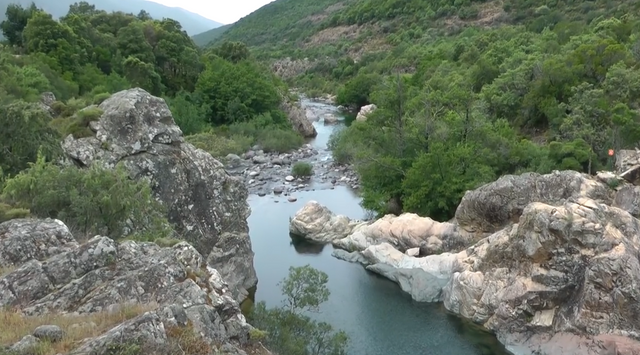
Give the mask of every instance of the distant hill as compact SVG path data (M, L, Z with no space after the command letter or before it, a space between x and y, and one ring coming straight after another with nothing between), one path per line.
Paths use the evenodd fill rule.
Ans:
M199 46L204 47L219 37L234 24L227 24L229 25L224 25L192 36L193 41Z
M183 9L170 7L146 0L86 0L86 2L95 5L97 9L108 11L119 11L136 14L143 10L147 12L155 19L170 18L180 22L185 31L190 35L195 35L222 26L223 24L213 21L197 14ZM80 1L76 0L0 0L0 21L4 20L6 6L12 3L16 3L27 7L33 1L39 7L56 17L64 16L67 12L70 5Z

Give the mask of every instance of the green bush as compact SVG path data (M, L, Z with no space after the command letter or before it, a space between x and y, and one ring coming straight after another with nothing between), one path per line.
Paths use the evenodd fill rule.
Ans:
M266 152L277 152L282 153L294 150L298 148L304 144L304 138L299 134L291 129L271 128L273 129L266 129L259 133L257 143Z
M99 119L103 112L102 110L94 106L92 107L88 107L76 113L70 120L62 132L64 136L71 134L75 138L80 138L93 136L94 132L89 128L89 124L91 121L95 121Z
M167 220L163 206L154 198L149 184L142 180L131 180L122 165L113 170L95 166L85 169L68 166L61 167L47 162L40 156L32 166L6 182L2 195L2 199L16 208L30 209L32 215L42 218L57 218L65 222L69 227L86 236L100 234L115 238L129 237L141 240L150 240L169 237L173 232Z
M234 135L230 137L226 137L220 134L217 134L212 131L210 131L185 137L187 141L196 147L205 151L217 158L224 157L229 154L235 154L239 155L249 150L253 143L254 139L250 137L238 135Z
M111 97L111 94L106 92L102 93L101 93L94 95L93 100L93 104L95 105L99 105L106 100Z
M292 170L292 175L295 177L309 177L313 175L313 167L310 163L304 162L298 162L293 165Z

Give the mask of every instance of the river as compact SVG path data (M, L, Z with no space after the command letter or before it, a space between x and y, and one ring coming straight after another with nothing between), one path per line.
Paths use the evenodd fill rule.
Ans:
M322 305L320 313L314 317L346 332L350 336L349 355L407 355L411 354L494 355L509 354L494 336L463 320L447 313L441 304L416 303L394 283L367 271L360 265L342 261L331 256L332 245L321 246L304 242L293 242L288 233L288 221L307 201L316 200L336 213L346 215L352 218L364 218L365 212L359 205L360 198L347 187L338 186L333 189L321 189L296 193L297 201L290 204L284 196L270 195L262 197L251 195L249 201L252 211L248 221L253 249L255 253L254 263L259 281L255 297L256 301L265 301L268 306L278 306L283 298L277 283L288 275L289 266L302 266L308 264L328 274L331 294L329 301ZM330 159L326 146L329 136L341 125L327 126L321 120L314 123L319 135L309 143ZM302 101L306 108L320 114L324 112L336 113L335 107L326 104Z

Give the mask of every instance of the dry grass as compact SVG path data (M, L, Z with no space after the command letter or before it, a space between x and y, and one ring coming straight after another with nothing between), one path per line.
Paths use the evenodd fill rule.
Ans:
M43 343L37 349L37 355L51 355L68 352L75 347L84 339L98 336L119 324L158 307L154 303L146 305L125 305L113 312L103 312L77 316L60 314L52 314L36 317L25 317L13 310L0 310L0 345L9 345L18 341L23 337L32 333L35 328L41 325L57 325L65 331L66 335L62 341L53 344Z

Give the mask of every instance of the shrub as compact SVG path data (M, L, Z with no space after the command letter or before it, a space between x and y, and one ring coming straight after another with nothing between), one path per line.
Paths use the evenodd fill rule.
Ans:
M140 240L151 240L170 236L172 232L163 207L153 196L149 184L142 180L131 180L123 167L118 165L114 170L93 166L84 170L71 166L62 167L46 162L41 155L31 167L7 181L2 196L3 200L17 208L29 209L34 216L44 218L48 217L61 219L70 227L85 235L101 234L114 238L130 237Z
M241 154L249 150L253 143L253 139L247 136L235 135L228 137L210 131L201 133L186 137L186 140L198 148L206 151L216 158L224 157L229 154Z
M39 105L22 101L17 101L10 104L0 106L0 167L8 177L28 167L28 163L35 161L39 151L48 158L52 159L60 155L61 151L58 133L48 125L52 119Z
M100 93L95 95L93 98L93 104L95 105L99 105L106 100L111 97L111 94L109 93L103 92L105 93Z
M102 110L94 106L92 106L79 111L72 117L62 132L65 137L71 134L75 138L80 138L93 136L94 134L89 127L90 121L95 121L99 119L103 112Z
M292 175L295 177L308 177L313 175L313 167L310 163L304 162L298 162L293 165L292 170Z
M291 129L272 128L263 130L259 135L257 140L257 144L260 145L265 152L275 152L282 153L291 151L297 149L304 144L304 138L299 134Z

